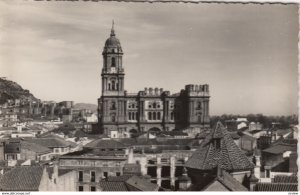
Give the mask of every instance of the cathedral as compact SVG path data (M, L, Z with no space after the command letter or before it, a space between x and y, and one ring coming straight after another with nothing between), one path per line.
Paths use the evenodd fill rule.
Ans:
M135 134L146 132L156 134L163 131L183 130L190 128L196 128L200 129L209 127L209 87L207 84L203 85L187 85L179 93L173 94L160 88L146 88L133 94L127 92L124 88L125 78L125 74L122 57L123 57L123 51L119 39L117 38L113 26L109 37L106 41L102 54L103 56L103 66L101 75L102 79L102 92L101 96L98 100L99 124L102 132L112 138L121 138L130 137Z

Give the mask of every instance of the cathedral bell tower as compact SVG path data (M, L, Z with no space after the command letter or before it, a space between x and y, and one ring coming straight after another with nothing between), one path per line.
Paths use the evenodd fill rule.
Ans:
M114 29L114 22L111 30L110 37L106 41L102 54L103 58L103 66L101 75L102 81L102 94L98 101L98 115L101 131L110 137L116 137L115 132L124 130L118 126L125 122L126 116L125 112L126 110L126 101L124 98L125 94L124 87L124 70L122 64L122 59L123 53L119 39L117 39Z
M122 59L123 53L120 42L116 37L114 30L114 24L113 22L110 37L106 40L104 48L102 53L103 57L103 67L101 77L102 75L102 96L124 96L124 70L122 66Z

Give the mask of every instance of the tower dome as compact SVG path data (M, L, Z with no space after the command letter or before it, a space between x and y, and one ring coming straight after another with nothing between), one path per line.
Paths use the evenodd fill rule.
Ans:
M111 31L110 36L106 41L105 43L104 52L109 52L122 53L122 50L120 42L118 38L116 37L114 29L114 22L113 22Z

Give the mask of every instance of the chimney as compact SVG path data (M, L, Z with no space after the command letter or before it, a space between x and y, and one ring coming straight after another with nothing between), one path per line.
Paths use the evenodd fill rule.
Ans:
M158 95L159 89L157 87L153 90L155 90L155 95Z
M250 183L249 188L249 190L252 191L254 191L255 185L258 183L259 179L257 178L256 177L252 169L251 174L249 180L249 185Z
M223 176L223 170L222 169L218 164L217 169L217 176L222 178Z
M129 148L128 159L128 164L130 164L134 163L133 154L133 148L131 147Z
M58 161L54 162L53 173L53 178L56 179L58 178L58 168L59 170L58 166L58 162L56 162Z

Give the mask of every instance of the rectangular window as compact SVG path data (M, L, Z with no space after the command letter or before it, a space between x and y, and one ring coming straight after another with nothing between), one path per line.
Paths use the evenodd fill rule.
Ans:
M116 176L120 176L121 175L120 172L116 172Z
M174 120L174 112L171 112L171 120Z
M95 171L91 171L91 182L95 182Z
M103 174L106 179L108 176L108 172L104 172Z
M266 170L266 178L270 178L270 170Z
M83 181L83 171L79 171L78 177L78 181L81 182Z
M78 191L84 191L83 188L83 186L78 186Z
M96 187L95 186L91 186L91 191L96 191Z

